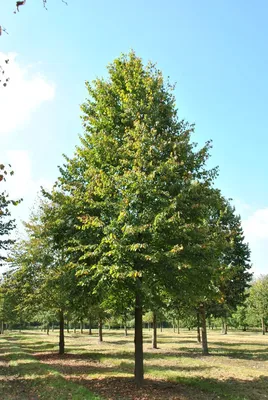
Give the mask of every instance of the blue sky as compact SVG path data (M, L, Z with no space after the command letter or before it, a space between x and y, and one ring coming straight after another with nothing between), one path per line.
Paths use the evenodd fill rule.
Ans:
M0 36L0 49L2 60L9 53L10 63L6 72L12 77L8 88L0 88L0 159L11 161L16 173L8 187L12 194L24 197L24 203L15 213L25 219L41 183L48 186L58 177L57 166L62 163L62 152L71 156L78 141L78 134L82 132L79 106L86 97L84 82L106 74L106 65L121 53L134 49L145 61L150 60L157 62L158 66L171 81L177 83L175 93L180 117L197 124L193 139L202 145L208 139L214 140L209 165L219 165L220 173L217 183L227 197L232 197L238 211L242 215L246 238L251 243L253 267L257 274L268 272L268 192L267 177L268 163L266 155L268 144L266 120L268 100L268 24L268 5L267 1L227 0L192 0L142 1L104 0L96 2L89 0L68 0L68 6L57 0L48 0L48 12L42 8L42 0L28 0L19 13L13 14L15 1L11 0L0 5L0 22L10 34Z

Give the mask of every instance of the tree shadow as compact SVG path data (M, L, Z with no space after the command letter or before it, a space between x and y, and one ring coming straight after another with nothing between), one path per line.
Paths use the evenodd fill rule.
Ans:
M229 358L245 360L266 361L268 360L268 348L265 350L261 349L251 350L244 349L236 350L230 349L228 349L227 345L225 349L220 348L216 348L210 347L209 350L211 355L216 356L229 357Z
M102 396L115 400L140 400L144 399L159 400L167 399L202 400L212 400L216 399L225 400L253 400L265 398L267 392L268 378L262 377L249 382L241 380L233 379L222 381L215 379L193 378L179 378L176 380L168 381L145 379L144 386L139 389L136 386L133 378L121 377L107 377L96 379L91 379L89 375L88 379L79 379L79 383L84 385L92 391ZM75 382L78 378L70 378Z
M119 345L131 344L133 341L133 337L132 340L126 340L128 339L122 340L111 341L105 340L106 341L103 343L107 344L116 345L114 346Z
M20 345L20 348L31 353L35 353L37 351L44 351L57 348L58 347L57 343L48 343L40 342L43 344L35 344L37 343L25 345L25 344Z
M213 345L215 345L223 347L241 347L245 346L250 347L266 347L267 349L268 344L266 343L261 343L257 342L253 343L247 342L234 343L228 342L210 341L209 343ZM242 349L241 351L243 351Z
M28 360L31 362L21 362L17 365L11 365L9 364L1 366L0 371L0 382L3 380L10 380L12 381L16 379L19 380L23 380L26 375L45 375L48 373L46 368L43 366L37 361L33 359L24 358L19 359L22 361L24 360ZM23 369L23 375L21 372Z

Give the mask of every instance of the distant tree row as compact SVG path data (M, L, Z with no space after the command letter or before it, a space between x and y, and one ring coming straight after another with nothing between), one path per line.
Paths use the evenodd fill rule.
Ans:
M39 208L25 225L27 237L16 244L10 256L10 269L2 284L3 301L15 305L7 310L7 321L15 310L23 318L31 314L45 313L49 324L50 316L57 315L60 329L59 352L64 353L64 327L70 315L78 321L97 319L102 341L102 324L108 314L123 319L125 326L130 314L134 313L135 343L135 379L138 386L143 384L143 357L142 320L144 312L151 311L154 336L153 346L157 346L156 323L168 313L174 321L179 321L183 315L194 315L202 342L203 355L208 354L206 327L206 316L214 312L225 320L245 299L245 290L251 277L248 246L244 241L240 218L231 205L214 185L217 169L207 169L206 164L209 155L210 141L200 148L190 140L195 127L178 118L172 84L164 80L161 72L152 63L145 64L132 52L117 59L108 67L108 78L87 82L88 98L82 106L83 135L73 157L66 158L52 192L44 192Z

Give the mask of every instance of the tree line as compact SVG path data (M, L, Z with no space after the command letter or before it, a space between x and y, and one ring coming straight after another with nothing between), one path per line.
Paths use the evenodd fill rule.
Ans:
M121 56L108 66L108 77L86 82L88 97L81 107L84 132L72 157L64 156L64 164L59 167L59 176L51 191L42 190L42 197L37 208L25 224L26 238L17 241L9 255L9 269L3 280L1 290L6 322L13 314L25 321L29 315L46 315L48 324L56 315L60 329L59 352L64 353L64 328L68 320L97 321L101 341L103 322L108 315L121 318L125 327L132 314L134 318L135 341L135 380L138 386L143 385L143 345L142 330L144 313L151 311L154 336L154 347L157 347L156 324L167 315L178 322L184 315L193 315L197 322L203 354L209 354L206 327L206 316L216 313L225 319L244 302L251 277L249 247L245 242L240 218L231 204L214 184L219 170L206 167L211 145L209 141L201 148L190 139L196 127L179 118L173 88L153 63L144 64L135 52Z

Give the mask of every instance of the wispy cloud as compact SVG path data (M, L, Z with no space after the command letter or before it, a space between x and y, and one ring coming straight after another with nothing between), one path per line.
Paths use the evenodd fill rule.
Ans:
M32 73L31 68L22 66L17 60L17 54L5 54L0 52L0 64L4 67L5 73L0 72L0 108L1 112L0 131L0 135L10 133L26 123L30 118L33 112L44 102L52 100L55 95L55 90L54 85L50 83L41 74ZM10 78L5 88L3 84L8 77ZM7 59L9 60L8 64L4 63Z

